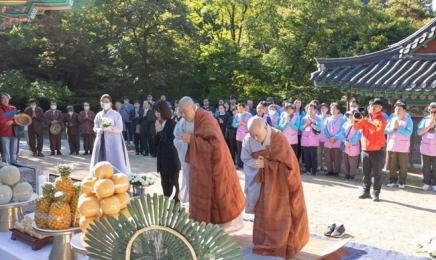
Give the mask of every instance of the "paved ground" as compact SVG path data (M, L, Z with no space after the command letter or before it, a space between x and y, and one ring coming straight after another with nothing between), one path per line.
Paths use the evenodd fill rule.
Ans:
M429 229L436 230L436 192L419 190L422 184L420 176L409 174L407 181L407 186L405 190L401 190L394 188L387 188L384 184L380 195L381 201L377 203L370 200L362 200L356 199L361 190L361 181L362 177L359 173L355 182L348 182L338 178L321 176L313 177L305 175L302 177L309 220L310 233L322 235L326 227L333 223L345 225L347 234L354 237L352 241L376 247L395 251L410 255L421 256L426 255L417 253L411 242ZM76 167L72 177L80 179L88 174L90 155L70 156L66 140L62 140L62 156L49 156L48 144L44 144L44 158L32 157L25 141L21 141L20 145L19 164L33 167L39 170L48 170L55 173L53 166L61 162L73 163ZM151 173L156 174L156 158L137 156L131 150L129 153L132 171L138 173ZM158 181L157 184L149 188L149 192L163 193ZM249 223L243 231L248 237L251 233L251 226ZM238 170L241 186L244 182L244 173ZM387 181L386 172L383 177L385 185Z

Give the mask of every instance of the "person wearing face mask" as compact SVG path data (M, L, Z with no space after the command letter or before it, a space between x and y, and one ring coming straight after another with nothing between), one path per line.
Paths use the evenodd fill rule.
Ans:
M87 155L92 153L93 148L94 136L94 130L93 132L95 114L94 112L90 110L90 104L86 101L84 104L84 110L79 113L78 118L78 119L80 123L80 127L83 140L83 145L84 151L83 155Z
M419 123L416 131L418 135L422 137L420 146L420 150L422 162L422 177L424 185L422 186L422 190L426 191L431 189L436 192L436 140L435 136L436 128L436 102L431 102L428 108L429 115L424 117Z
M78 114L74 112L74 108L70 105L68 106L67 107L67 113L64 117L64 123L66 127L66 134L70 149L70 155L74 155L72 154L78 155L79 153L80 148L79 129L79 125Z
M42 153L43 143L43 124L46 120L43 110L39 107L37 107L36 100L32 98L29 101L29 106L23 112L28 115L32 118L32 123L28 127L29 146L33 154L33 156L37 156L44 157Z
M271 120L272 126L272 127L277 128L278 123L279 121L279 117L277 115L277 109L275 105L274 104L270 104L268 108L268 114Z
M114 173L131 174L131 171L128 153L126 147L122 133L123 127L123 120L120 114L116 111L112 109L112 99L110 95L104 94L100 99L100 105L103 110L97 113L94 122L94 127L93 129L96 134L90 165L89 175L93 177L93 168L99 161L107 161L114 166ZM103 126L103 121L110 121L110 126Z
M133 136L132 126L132 122L129 117L130 113L134 108L134 107L130 102L129 104L129 99L126 95L126 97L124 97L124 103L122 104L122 108L126 113L128 116L126 120L125 121L126 128L124 138L128 144L132 145L134 137Z
M61 125L62 128L63 119L63 115L61 111L57 109L57 105L55 101L50 102L50 110L46 111L45 114L46 122L50 129L50 126L57 123ZM62 131L60 132L56 135L52 134L49 129L48 133L50 144L51 155L55 155L55 151L57 151L57 155L62 155L61 150L61 139Z

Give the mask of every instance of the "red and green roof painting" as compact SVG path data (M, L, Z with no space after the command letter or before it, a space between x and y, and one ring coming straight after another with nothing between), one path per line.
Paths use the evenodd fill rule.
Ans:
M66 10L71 9L73 4L74 0L0 0L0 29L2 30L10 28L15 25L21 22L28 22L33 20L36 16L44 13L44 11L51 10Z

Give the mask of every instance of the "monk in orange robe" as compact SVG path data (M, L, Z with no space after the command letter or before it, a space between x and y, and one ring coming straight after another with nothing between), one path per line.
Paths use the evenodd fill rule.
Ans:
M244 137L241 158L244 163L246 203L246 213L254 213L253 240L254 246L252 253L267 256L276 256L288 259L297 253L305 246L309 239L308 220L298 161L290 145L288 145L286 136L279 131L267 125L262 117L251 117L247 124L250 134Z
M183 97L179 102L179 112L184 119L189 122L194 122L194 132L182 134L180 137L182 141L188 144L188 149L186 153L185 162L190 164L189 187L189 209L190 217L196 221L217 224L221 224L222 228L239 229L243 227L242 213L245 199L229 150L216 119L206 111L196 107L192 99L188 97ZM237 220L239 227L230 228L232 222Z

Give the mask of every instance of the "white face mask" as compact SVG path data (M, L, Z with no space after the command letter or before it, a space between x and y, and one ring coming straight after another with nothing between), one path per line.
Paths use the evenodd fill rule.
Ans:
M51 109L55 110L57 107L56 105L51 105Z
M36 106L37 105L32 105L30 106L32 110L35 110Z
M129 100L124 100L125 105L126 104L129 103Z
M101 103L101 108L106 110L109 109L111 105L109 104L111 103Z
M84 108L85 110L89 110L89 106L84 106Z
M269 115L271 115L271 116L276 114L276 111L272 110L269 110Z
M68 113L70 116L73 115L73 112L68 112Z

